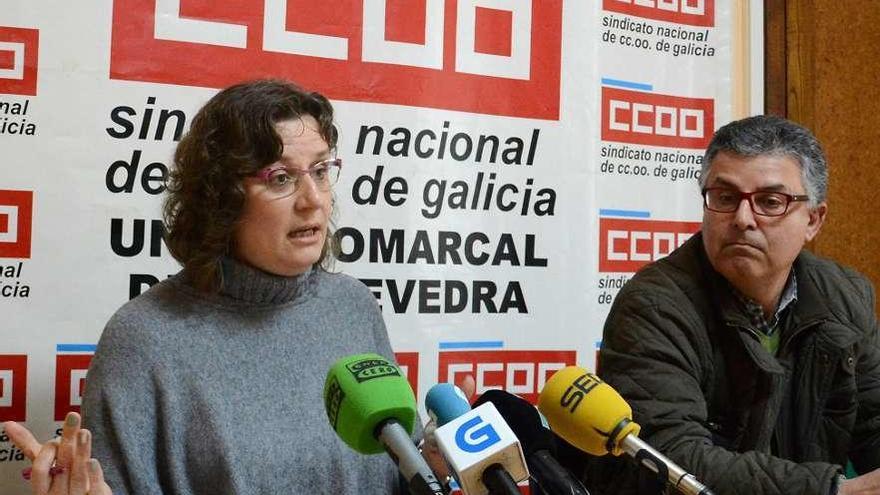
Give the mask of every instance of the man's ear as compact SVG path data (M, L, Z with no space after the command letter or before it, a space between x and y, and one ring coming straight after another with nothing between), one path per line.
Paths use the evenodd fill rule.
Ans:
M822 202L810 211L809 221L807 225L807 230L805 236L807 242L812 241L819 232L826 216L828 208L826 202Z

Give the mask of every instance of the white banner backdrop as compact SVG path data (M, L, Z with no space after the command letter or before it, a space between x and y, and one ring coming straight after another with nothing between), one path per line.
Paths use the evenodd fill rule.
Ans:
M702 151L715 129L732 118L734 4L728 0L457 0L345 0L328 7L312 0L247 0L219 4L202 0L106 0L86 2L5 1L0 24L0 420L24 421L43 439L55 433L66 411L78 409L88 364L105 322L121 304L179 269L161 242L160 196L174 146L197 109L222 86L257 77L284 77L329 96L337 109L343 174L337 187L338 233L343 250L337 269L363 280L380 301L395 351L420 399L432 384L471 372L479 389L503 388L533 400L551 372L571 363L594 368L603 321L618 289L639 267L668 253L699 228L700 202L696 183ZM19 473L28 463L4 433L0 435L0 494L28 494Z

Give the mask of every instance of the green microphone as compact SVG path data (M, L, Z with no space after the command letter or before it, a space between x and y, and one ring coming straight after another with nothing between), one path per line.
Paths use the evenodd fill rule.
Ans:
M448 493L439 482L414 444L411 437L417 416L415 398L411 387L398 366L393 362L377 354L360 354L342 358L332 365L328 372L324 387L325 409L331 426L342 440L355 451L364 454L388 453L398 466L399 471L408 482L410 492L414 495L444 495Z

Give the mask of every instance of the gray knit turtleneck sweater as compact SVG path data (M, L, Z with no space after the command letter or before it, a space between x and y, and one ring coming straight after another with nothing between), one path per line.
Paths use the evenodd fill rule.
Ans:
M181 272L124 305L107 323L89 370L83 407L84 423L94 434L93 456L101 461L114 494L387 494L397 492L397 470L385 455L365 457L349 449L330 428L323 406L322 393L325 374L335 359L356 353L375 352L393 358L380 310L368 289L351 277L314 270L293 278L276 277L226 259L223 265L224 287L219 295L206 295L190 288Z

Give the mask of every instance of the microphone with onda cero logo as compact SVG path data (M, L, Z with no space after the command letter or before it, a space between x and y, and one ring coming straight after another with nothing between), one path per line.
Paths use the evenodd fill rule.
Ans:
M388 453L395 462L412 495L447 495L447 491L438 480L413 442L411 437L417 417L415 398L411 387L396 364L377 354L359 354L340 359L329 369L324 386L325 409L331 426L340 438L355 451L364 454Z

